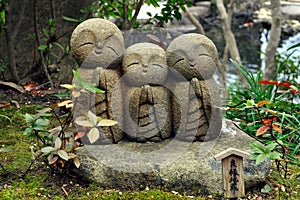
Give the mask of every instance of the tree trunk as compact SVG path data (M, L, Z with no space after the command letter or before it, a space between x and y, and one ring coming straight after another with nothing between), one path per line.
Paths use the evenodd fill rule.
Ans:
M12 7L13 1L10 1L10 2L7 8L6 5L6 0L2 0L2 7L6 9L5 16L6 25L4 27L5 34L6 40L7 50L8 66L12 77L12 81L18 83L20 79L19 76L17 72L16 63L13 46L13 41L11 29L11 17L9 16L10 14L10 8Z
M225 7L223 3L223 0L216 0L216 5L219 11L222 21L222 26L224 35L226 42L226 46L228 46L229 52L231 56L231 58L237 62L241 65L241 60L239 52L237 46L234 34L232 33L231 26L231 16L232 10L230 10L227 14ZM237 73L240 81L245 82L245 78L243 77L239 71ZM229 8L232 9L231 7L233 3L233 0L231 0L231 1L229 4ZM222 62L226 62L228 61L224 61Z
M280 40L281 32L281 11L280 0L271 0L272 21L272 24L270 34L270 38L266 49L265 58L265 68L264 79L269 80L273 80L276 73L276 64L275 60L277 48L279 44Z
M188 18L191 22L196 28L198 33L204 35L205 35L205 32L203 27L200 23L195 17L188 9L189 8L185 7L186 8L186 12L185 12Z

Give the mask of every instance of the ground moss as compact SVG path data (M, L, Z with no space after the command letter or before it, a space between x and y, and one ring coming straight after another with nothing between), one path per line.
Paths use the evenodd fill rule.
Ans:
M79 199L132 199L189 199L186 195L180 196L170 192L166 192L158 189L154 190L135 192L137 191L123 192L112 190L107 190L100 187L94 183L90 183L73 174L54 174L42 159L34 161L29 171L25 173L33 160L32 158L31 147L36 151L38 148L36 142L23 135L23 130L26 123L23 117L24 113L29 113L33 114L42 107L36 106L22 106L20 110L13 107L9 107L0 109L0 114L8 116L12 119L12 123L6 121L0 124L0 147L7 147L15 149L11 152L7 153L0 153L0 162L6 170L0 169L0 200L5 199ZM300 199L300 166L293 166L289 168L288 179L284 179L275 169L274 167L266 183L273 187L269 193L262 194L259 189L256 193L246 194L251 197L261 196L265 199ZM202 198L198 197L194 199L209 199L213 198L218 199L222 197L214 196Z

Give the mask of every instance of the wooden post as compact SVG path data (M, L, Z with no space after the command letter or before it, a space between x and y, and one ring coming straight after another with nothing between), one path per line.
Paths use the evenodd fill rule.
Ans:
M216 155L215 158L217 160L221 160L222 162L222 170L224 186L224 198L237 198L244 197L245 195L244 173L243 158L247 158L250 157L250 153L242 151L237 149L231 148L228 149Z

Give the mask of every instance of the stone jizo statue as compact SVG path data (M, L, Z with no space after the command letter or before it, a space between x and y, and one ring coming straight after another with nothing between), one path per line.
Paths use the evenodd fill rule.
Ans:
M120 30L111 22L101 19L91 19L83 22L74 30L71 41L72 52L75 59L80 66L78 73L85 81L94 83L99 88L106 92L102 94L86 94L74 99L75 103L74 109L77 116L80 111L90 110L102 118L118 120L118 125L101 129L102 133L99 141L107 140L111 143L117 143L122 140L127 140L137 142L158 142L172 138L187 141L206 141L217 137L221 129L221 113L217 108L219 100L217 85L212 76L218 63L218 52L212 41L203 35L195 34L188 34L179 36L172 41L166 50L155 44L144 42L134 44L125 49L124 40Z

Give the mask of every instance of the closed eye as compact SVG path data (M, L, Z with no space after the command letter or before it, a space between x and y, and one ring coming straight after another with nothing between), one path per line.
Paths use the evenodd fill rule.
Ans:
M163 66L159 64L154 64L156 63L152 64L152 65L157 66L163 68Z
M183 61L185 59L183 58L182 58L178 60L173 64L175 65L179 62Z
M199 56L205 56L212 57L210 55L206 54L199 54Z
M91 45L89 44L93 45L93 43L91 42L87 42L82 44L78 47L81 47L87 45Z
M117 55L118 55L118 54L113 47L109 46L105 46L110 49Z
M133 65L138 65L140 63L137 62L135 62L130 64L126 67L129 68L135 66Z

